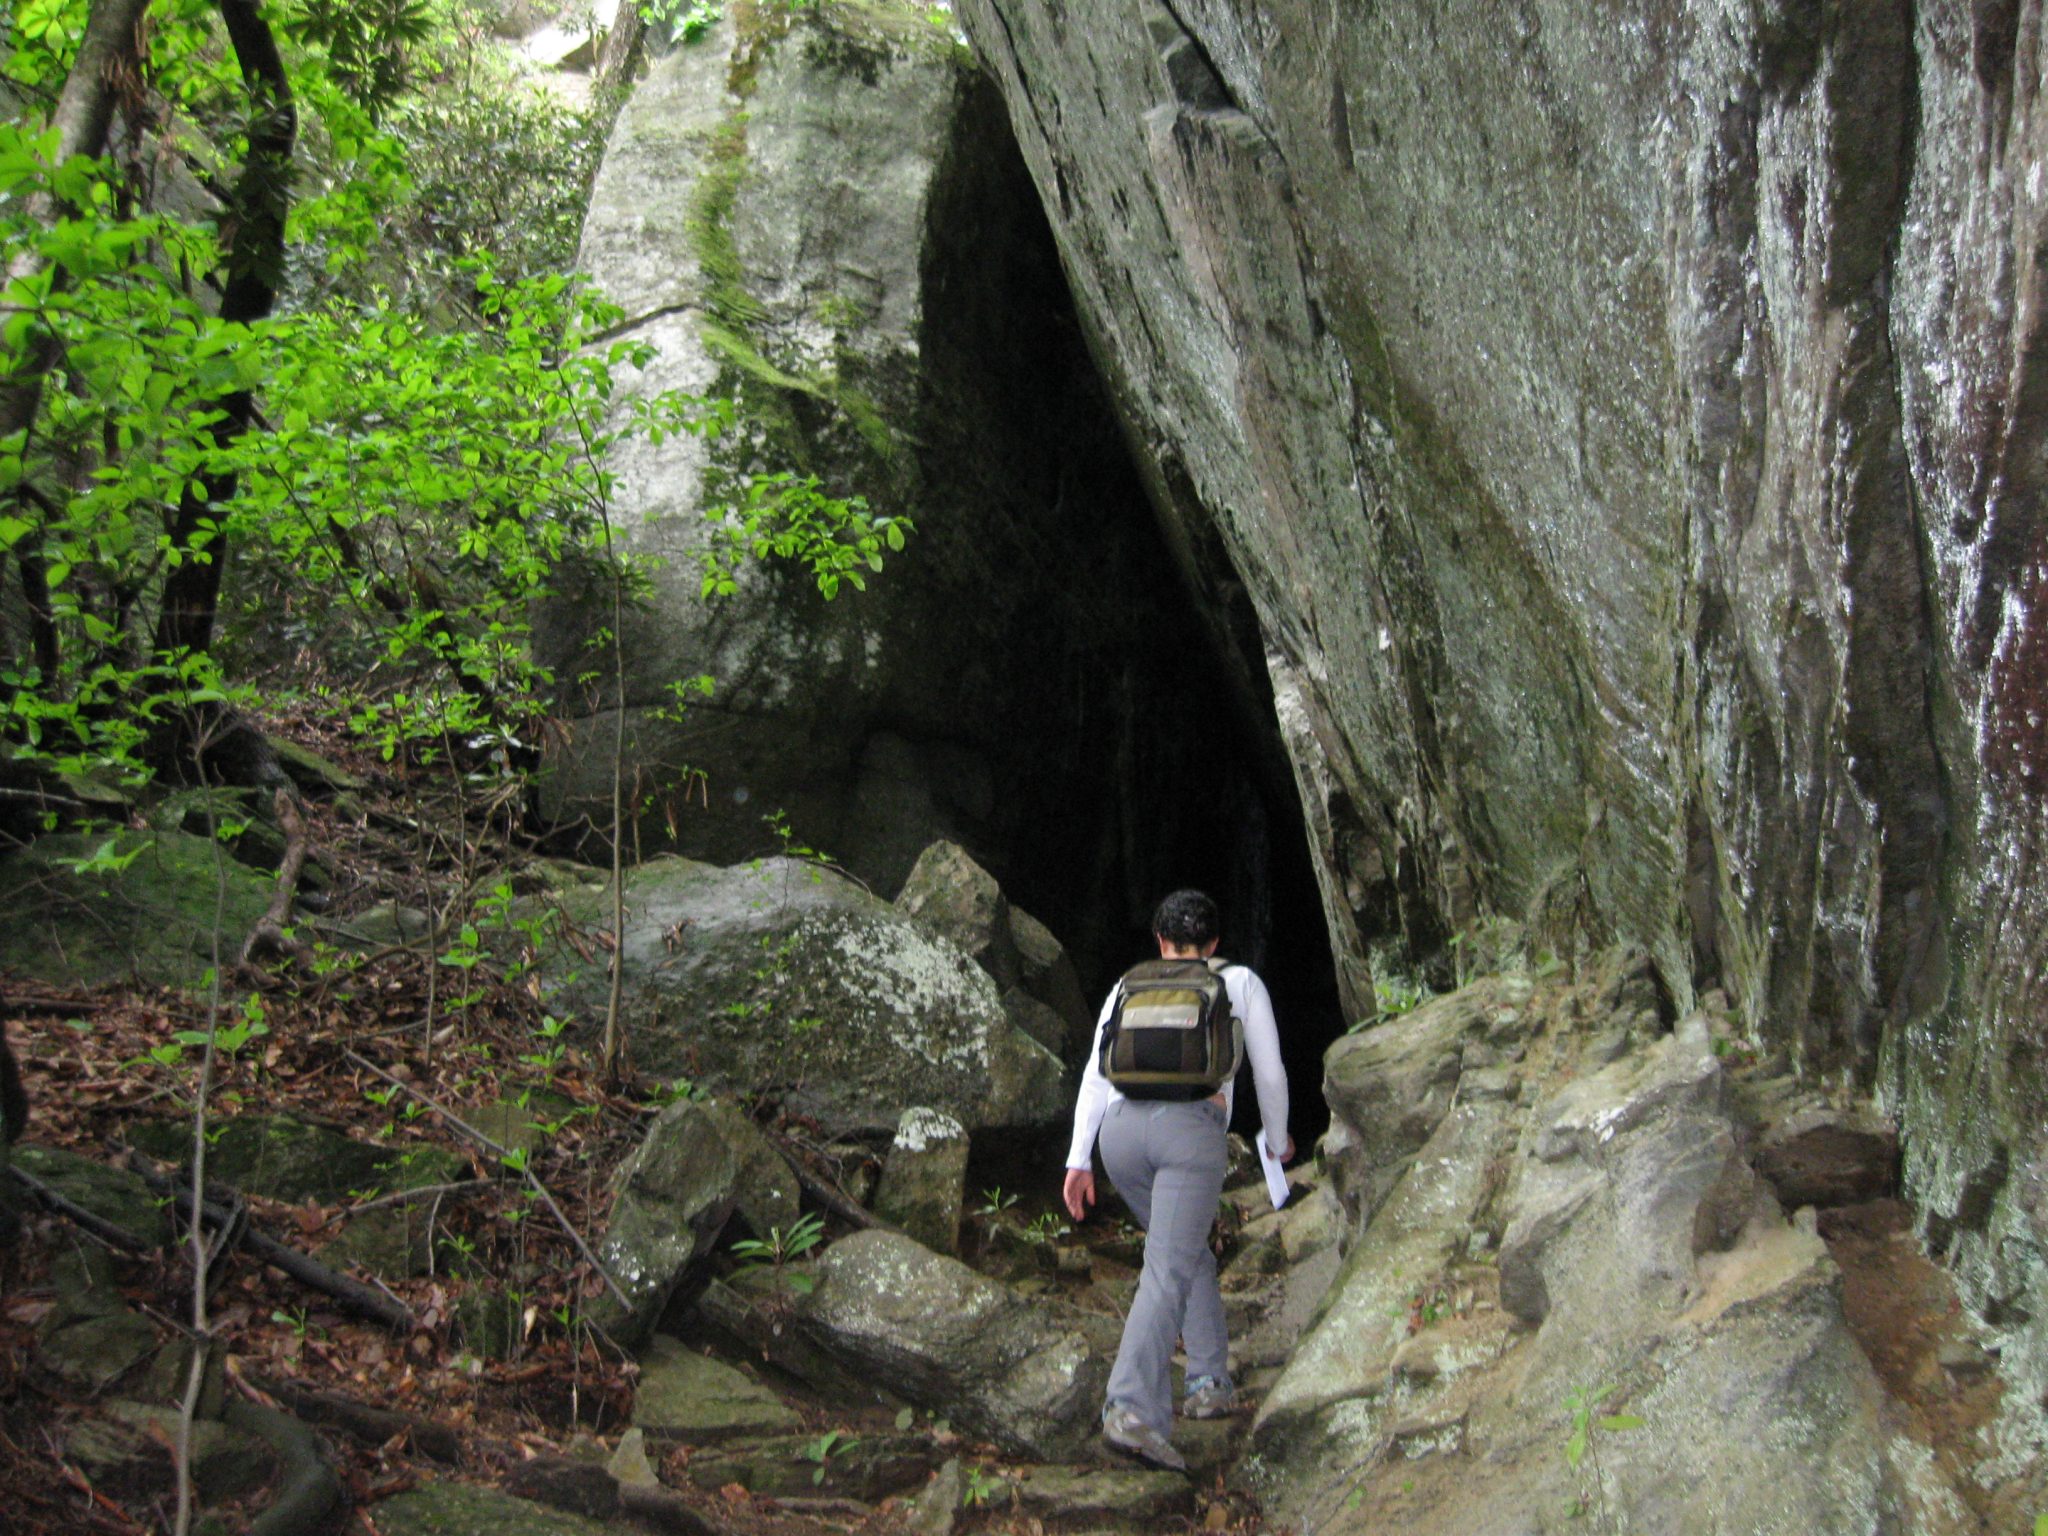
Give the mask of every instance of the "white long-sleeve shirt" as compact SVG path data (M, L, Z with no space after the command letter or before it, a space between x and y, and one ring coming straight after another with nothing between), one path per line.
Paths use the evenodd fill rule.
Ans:
M1288 1145L1288 1088L1270 996L1264 983L1249 967L1228 964L1221 973L1237 1017L1241 1020L1267 1145L1277 1157ZM1091 1169L1095 1142L1108 1105L1126 1097L1102 1076L1099 1063L1103 1032L1117 997L1113 987L1100 1012L1077 1098L1073 1134L1066 1165L1070 1169ZM1234 1082L1222 1087L1227 1112L1234 1103Z

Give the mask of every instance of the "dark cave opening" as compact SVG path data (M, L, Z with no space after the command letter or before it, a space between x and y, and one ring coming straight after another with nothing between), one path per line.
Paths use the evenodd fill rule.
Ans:
M1321 1054L1345 1027L1325 921L1296 791L1276 723L1255 616L1212 537L1199 527L1176 543L1135 462L1064 274L1053 235L994 88L979 81L962 107L954 150L934 185L923 283L925 396L919 462L930 515L922 531L918 576L952 590L956 604L979 605L973 649L941 652L963 700L963 743L993 766L994 793L947 808L964 844L996 875L1013 902L1047 923L1066 945L1093 1007L1124 967L1148 953L1150 910L1166 890L1194 885L1215 895L1225 915L1221 952L1258 970L1272 991L1290 1080L1294 1140L1304 1154L1328 1123L1321 1093ZM1238 1095L1237 1130L1258 1125L1247 1071ZM1191 493L1173 495L1181 509L1200 515Z

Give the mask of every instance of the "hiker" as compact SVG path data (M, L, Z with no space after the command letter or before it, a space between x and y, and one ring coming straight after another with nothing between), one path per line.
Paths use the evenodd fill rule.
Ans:
M1173 1417L1169 1364L1177 1336L1184 1342L1188 1364L1182 1413L1191 1418L1219 1418L1236 1408L1216 1262L1208 1241L1224 1180L1235 1068L1242 1053L1250 1056L1267 1147L1289 1162L1295 1149L1287 1132L1288 1092L1268 990L1251 969L1214 960L1219 934L1217 905L1203 892L1181 889L1162 899L1151 923L1161 959L1128 971L1104 1004L1080 1087L1063 1191L1065 1206L1078 1222L1096 1198L1092 1158L1098 1135L1108 1177L1147 1233L1141 1277L1108 1385L1102 1432L1110 1445L1155 1465L1185 1472L1185 1462L1168 1441ZM1141 985L1164 986L1178 976L1179 997L1200 989L1213 975L1226 996L1239 1047L1207 1068L1140 1072L1116 1043L1132 1013L1118 1006Z

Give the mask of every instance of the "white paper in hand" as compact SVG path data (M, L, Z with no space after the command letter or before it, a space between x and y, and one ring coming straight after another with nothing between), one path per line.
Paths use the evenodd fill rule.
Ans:
M1282 1208L1289 1198L1290 1190L1282 1163L1269 1150L1263 1130L1257 1134L1255 1143L1264 1173L1270 1199L1275 1210Z

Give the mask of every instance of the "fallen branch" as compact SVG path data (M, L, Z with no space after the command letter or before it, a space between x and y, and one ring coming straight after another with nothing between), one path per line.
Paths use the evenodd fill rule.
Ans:
M480 1192L493 1186L497 1181L477 1178L418 1186L369 1199L349 1207L343 1214L353 1217L378 1208L410 1203L417 1200L429 1198L438 1199L451 1194L464 1195Z
M265 1378L253 1382L267 1396L275 1399L307 1423L335 1428L370 1446L381 1446L401 1434L409 1435L415 1448L438 1461L451 1464L459 1462L462 1448L459 1434L447 1425L404 1412L371 1406L337 1393L317 1391L300 1384Z
M412 1311L396 1298L351 1278L245 1225L238 1245L304 1285L328 1295L349 1310L395 1331L412 1332L420 1326ZM141 1154L131 1152L128 1163L154 1191L171 1196L179 1214L190 1218L194 1202L190 1188L155 1170ZM231 1212L209 1202L199 1202L200 1221L219 1230L234 1220Z
M900 1228L875 1215L857 1202L829 1178L812 1167L800 1145L782 1134L763 1127L764 1132L789 1165L805 1194L832 1214L855 1227L903 1235Z
M467 1123L412 1084L397 1078L351 1049L344 1049L344 1055L356 1065L406 1092L440 1116L445 1123L494 1155L507 1167L517 1166L525 1181L547 1207L563 1231L604 1282L616 1300L630 1312L633 1304L562 1210L546 1187L522 1160L514 1160L510 1150Z
M273 951L303 960L310 952L304 940L285 932L308 847L308 830L292 794L281 787L274 796L274 807L287 841L275 888L268 907L243 944L239 958L244 966Z

